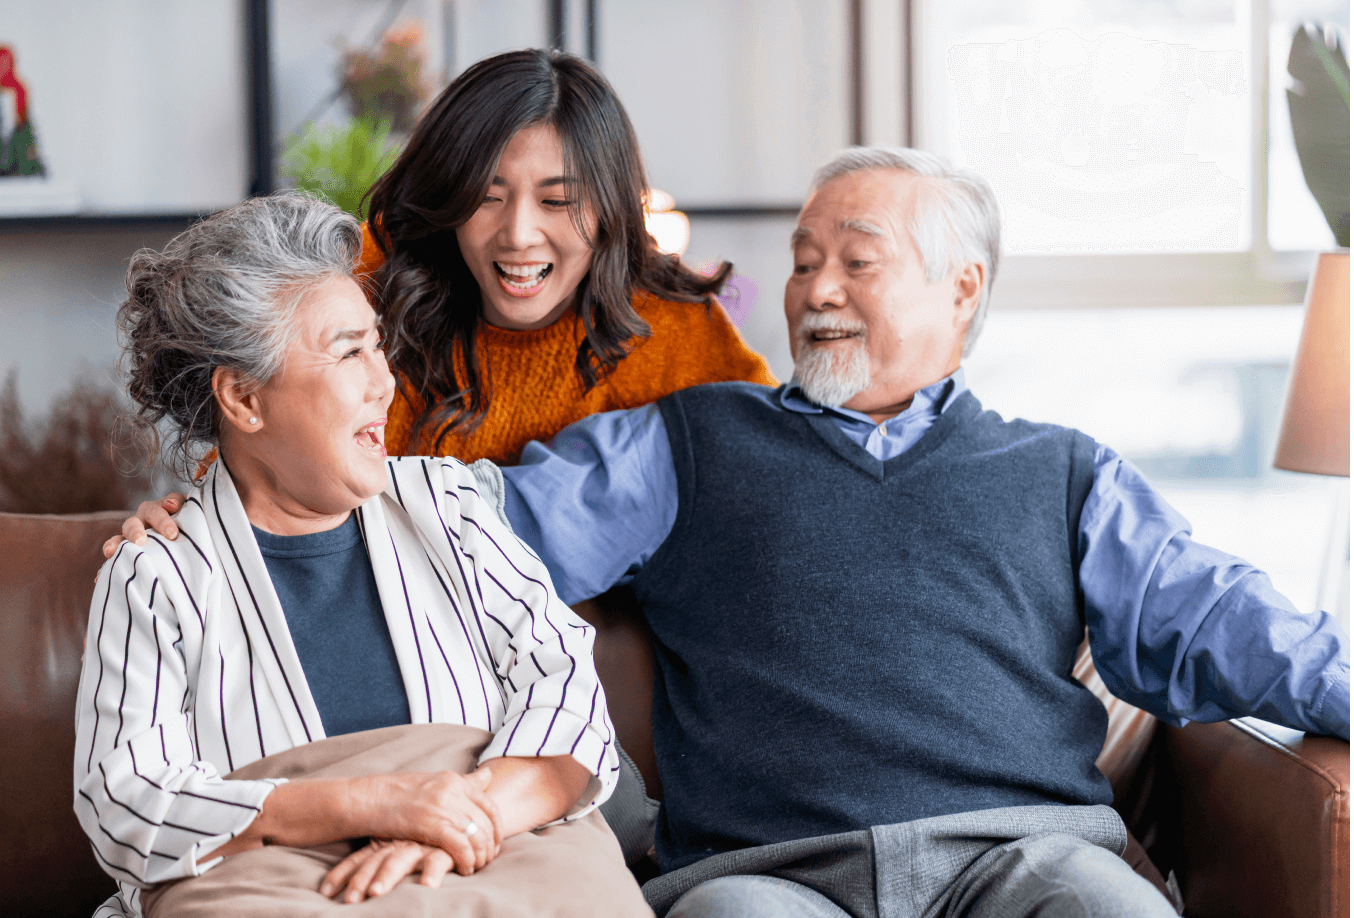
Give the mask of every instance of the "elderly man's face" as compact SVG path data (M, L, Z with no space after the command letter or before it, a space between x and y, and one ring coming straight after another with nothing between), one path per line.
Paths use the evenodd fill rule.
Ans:
M872 169L849 174L822 185L803 207L793 239L794 268L785 289L785 307L797 377L809 398L821 404L851 408L883 420L906 408L916 390L943 378L959 367L965 330L974 312L982 285L982 268L975 264L958 267L934 284L928 282L908 226L922 180L896 169Z

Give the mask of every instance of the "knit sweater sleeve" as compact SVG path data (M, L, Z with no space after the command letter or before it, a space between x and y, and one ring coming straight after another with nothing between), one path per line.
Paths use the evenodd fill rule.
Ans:
M623 361L617 372L617 383L626 388L638 387L647 390L641 401L616 407L632 407L652 401L684 388L711 382L742 381L774 386L778 384L765 359L750 348L718 303L709 306L663 300L647 293L636 293L634 300L636 311L651 325L651 335Z
M701 382L730 381L745 381L774 387L780 383L771 372L766 359L748 346L721 306L715 304L707 313L709 325L709 339L712 357L717 357L719 362L715 364L716 376Z

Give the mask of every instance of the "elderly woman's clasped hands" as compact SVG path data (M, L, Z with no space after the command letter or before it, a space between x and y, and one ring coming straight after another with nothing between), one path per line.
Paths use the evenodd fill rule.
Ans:
M410 801L390 813L400 825L393 829L392 838L375 839L334 867L319 889L322 895L339 896L346 902L357 902L370 895L379 895L410 874L419 873L422 885L437 887L451 868L466 876L487 865L502 849L498 825L502 818L494 801L486 792L493 775L485 766L466 776L450 772L400 774L365 778L367 785L382 783L388 786L371 792L374 801L389 799L392 784L406 792Z
M374 837L368 845L359 848L331 870L318 890L324 895L355 903L386 892L407 876L419 873L422 886L438 887L451 869L466 877L490 863L501 849L503 815L488 789L494 775L487 765L466 776L451 772L410 772L334 780L295 781L276 790L250 829L209 855L212 859L272 844L304 845L347 835L357 821L370 827ZM301 831L293 814L308 814Z

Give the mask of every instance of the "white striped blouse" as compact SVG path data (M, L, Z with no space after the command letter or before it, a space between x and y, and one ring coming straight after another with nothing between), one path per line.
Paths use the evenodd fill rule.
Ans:
M230 476L218 461L176 517L181 535L172 543L152 534L142 548L125 542L100 573L92 604L77 705L74 808L101 864L119 882L120 892L96 913L139 915L138 888L200 873L220 860L197 864L200 857L246 829L278 780L226 780L222 776L259 758L326 736L264 562ZM414 722L478 726L495 734L480 761L500 756L573 756L595 776L567 820L587 814L611 793L619 766L605 699L592 662L593 631L557 598L541 560L515 537L469 468L454 459L389 459L387 489L357 510ZM354 648L354 690L360 690L361 648Z

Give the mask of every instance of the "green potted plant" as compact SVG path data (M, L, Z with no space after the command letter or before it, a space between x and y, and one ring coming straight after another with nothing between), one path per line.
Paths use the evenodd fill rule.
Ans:
M1350 68L1344 52L1333 32L1309 24L1297 28L1291 47L1287 68L1294 81L1287 94L1294 138L1305 181L1334 233L1338 247L1347 249L1349 245Z
M388 124L357 116L343 125L311 124L298 136L289 141L282 156L280 172L299 189L326 199L360 219L366 220L365 195L378 178L392 165L402 145L393 135Z
M416 23L407 23L385 31L374 48L343 50L339 68L339 93L344 97L351 119L343 124L309 124L286 144L278 171L300 189L327 199L361 219L366 219L365 195L378 178L392 165L432 88L425 77L426 53L422 28Z

